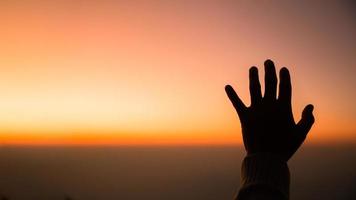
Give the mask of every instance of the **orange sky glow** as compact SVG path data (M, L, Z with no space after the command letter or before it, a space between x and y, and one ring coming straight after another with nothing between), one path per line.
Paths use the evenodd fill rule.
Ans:
M307 142L315 143L356 142L356 108L355 104L356 68L356 28L355 13L346 2L301 3L269 1L259 2L241 1L134 1L37 1L0 2L0 145L103 145L203 145L208 144L229 145L241 144L240 123L224 91L224 86L229 83L233 85L244 101L249 105L248 70L252 65L259 66L261 79L263 61L268 58L274 60L278 69L285 66L291 70L293 89L293 106L295 119L299 120L302 109L308 103L314 103L316 122Z

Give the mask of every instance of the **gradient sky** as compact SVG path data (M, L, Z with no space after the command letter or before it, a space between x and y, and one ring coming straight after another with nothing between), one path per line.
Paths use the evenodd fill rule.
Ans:
M253 65L260 67L260 78L263 73L262 63L268 58L274 60L278 69L285 66L291 70L293 89L293 103L295 118L299 120L301 111L307 103L315 104L316 123L309 136L310 143L356 142L356 108L355 104L356 44L356 6L349 1L189 1L84 1L63 1L12 1L0 3L0 144L165 144L232 144L241 143L240 126L238 119L224 92L224 84L232 84L245 102L249 105L248 80L248 68Z

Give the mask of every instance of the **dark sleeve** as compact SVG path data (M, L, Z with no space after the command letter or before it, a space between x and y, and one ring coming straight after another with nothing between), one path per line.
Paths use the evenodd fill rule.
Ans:
M286 162L285 162L277 156L271 154L263 153L247 156L244 160L242 165L241 176L241 188L237 196L236 200L264 200L268 199L283 200L289 200L289 194L290 176L288 167Z

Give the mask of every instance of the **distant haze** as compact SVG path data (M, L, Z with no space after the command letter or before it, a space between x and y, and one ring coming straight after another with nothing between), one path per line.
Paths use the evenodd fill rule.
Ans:
M244 155L242 147L147 147L143 148L125 147L86 148L40 147L26 148L2 147L0 151L0 193L6 196L11 200L36 200L40 199L63 200L67 195L76 200L94 200L101 199L112 200L116 199L131 200L145 199L156 200L168 199L175 200L195 200L199 199L210 200L231 200L239 187L241 161ZM356 163L355 159L356 148L351 146L304 146L289 163L291 174L291 200L312 200L316 199L331 200L350 200L356 198Z

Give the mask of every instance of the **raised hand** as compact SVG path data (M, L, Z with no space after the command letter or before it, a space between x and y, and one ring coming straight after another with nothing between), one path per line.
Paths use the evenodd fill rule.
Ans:
M313 109L313 105L309 104L304 108L301 120L296 124L293 117L291 102L292 90L290 76L289 72L287 68L282 68L279 73L280 81L278 98L276 97L277 91L277 78L274 63L270 60L266 60L264 64L265 68L265 92L263 98L261 92L261 88L258 75L258 69L252 66L249 71L249 79L251 102L251 106L247 108L230 85L225 86L225 90L229 98L236 110L240 119L242 130L244 144L248 155L258 153L271 153L281 157L287 162L301 145L305 139L314 122L314 118L312 113Z

